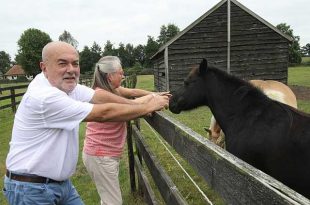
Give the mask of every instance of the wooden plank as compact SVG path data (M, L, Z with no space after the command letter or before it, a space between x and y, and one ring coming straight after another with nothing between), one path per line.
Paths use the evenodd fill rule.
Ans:
M0 102L2 100L11 99L11 95L6 95L8 96L0 96Z
M190 129L162 112L157 112L151 117L147 117L145 118L150 124L183 158L189 162L192 166L206 181L213 189L219 193L228 204L279 204L283 205L288 204L310 204L310 201L301 195L269 176L227 152L200 135Z
M5 87L1 88L2 91L14 89L16 90L17 89L21 89L29 87L28 86L28 84L24 85L20 85L14 86Z
M2 110L7 108L11 108L13 106L10 104L6 104L8 105L4 105L0 106L0 110Z
M134 159L133 143L132 140L132 130L131 121L128 121L126 127L127 125L127 137L126 135L127 140L128 156L129 171L130 179L130 183L131 191L134 192L136 191L136 185L134 165L135 164Z
M0 110L2 110L8 108L12 108L12 106L16 106L16 105L20 104L21 101L17 101L14 103L12 103L0 106Z
M146 165L147 165L148 169L151 174L154 181L157 186L160 193L166 203L166 204L173 205L186 205L187 203L183 198L171 179L162 167L156 157L151 151L148 147L144 140L142 135L135 125L132 126L133 134L137 147L139 150L143 158Z
M155 195L151 187L148 179L144 172L137 156L135 156L135 166L137 171L138 179L140 187L142 190L143 196L145 200L146 203L150 205L155 205L159 204L157 203Z

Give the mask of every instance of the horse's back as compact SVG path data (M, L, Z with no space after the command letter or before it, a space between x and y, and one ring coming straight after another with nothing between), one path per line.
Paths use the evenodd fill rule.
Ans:
M272 99L283 103L295 108L297 108L297 100L295 95L291 89L286 85L285 84L278 81L272 80L250 80L249 82L254 86L256 87L265 93L268 97ZM210 136L211 141L216 142L216 144L221 145L225 143L223 142L225 137L219 125L213 115L210 122L210 128L209 128L211 133Z
M295 108L297 108L297 100L295 95L291 89L286 85L285 84L278 81L272 80L250 80L250 83L254 85L256 87L262 90L266 95L272 99L276 100L289 105Z

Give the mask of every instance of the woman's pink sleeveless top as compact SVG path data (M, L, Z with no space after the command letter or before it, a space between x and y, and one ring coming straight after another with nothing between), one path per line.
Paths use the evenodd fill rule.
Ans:
M120 157L122 153L126 138L127 131L126 122L104 122L100 123L96 122L88 122L86 128L86 134L84 142L84 148L83 150L86 154L94 156L109 156Z

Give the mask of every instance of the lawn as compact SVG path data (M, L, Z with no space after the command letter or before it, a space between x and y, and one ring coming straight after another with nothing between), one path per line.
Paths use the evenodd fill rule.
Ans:
M1 179L0 188L2 191L3 187L3 177L1 176L4 176L6 168L5 167L5 161L8 150L11 133L13 122L13 114L11 110L10 109L6 109L4 110L0 110L0 130L1 128L0 136L1 140L0 141L0 173ZM4 198L3 194L0 194L0 203L1 205L5 205L7 204Z
M288 76L289 76L288 80L288 84L291 85L297 85L310 87L310 66L298 66L296 67L290 67L288 70Z
M307 65L309 66L310 64L310 56L306 57L302 57L302 63L300 64Z
M29 83L14 83L10 84L1 84L0 88L5 88L15 86L22 85L26 85ZM11 99L7 99L5 100L1 100L0 102L0 106L8 105L11 104ZM11 95L11 91L9 90L5 90L0 93L0 96L7 96ZM24 93L26 90L26 88L21 88L23 89L15 89L15 94ZM16 102L20 102L20 101L22 97L19 97L15 98Z

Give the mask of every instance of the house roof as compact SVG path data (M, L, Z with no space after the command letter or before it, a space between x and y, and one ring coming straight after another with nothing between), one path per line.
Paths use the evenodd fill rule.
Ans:
M151 59L161 52L167 47L175 41L182 36L208 16L221 6L229 0L222 0L217 4L200 17L187 27L176 35L175 37L171 39L162 46L159 49L151 58ZM240 3L236 0L230 0L230 2L232 2L239 7L254 17L273 30L277 33L285 38L289 41L293 41L293 39L289 36L283 33L278 29L274 26L266 21L262 18L246 7Z
M19 65L15 65L7 71L4 75L7 76L12 76L21 75L25 75L25 72L23 68Z

